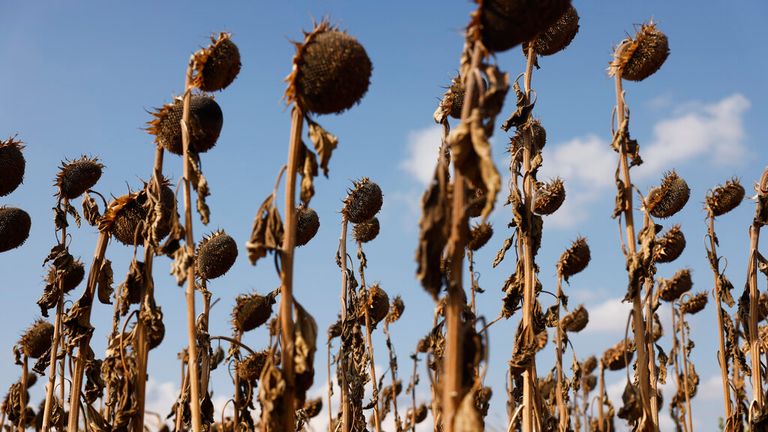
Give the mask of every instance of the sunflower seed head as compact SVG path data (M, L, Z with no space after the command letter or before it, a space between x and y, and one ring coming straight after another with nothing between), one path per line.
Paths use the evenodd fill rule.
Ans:
M193 79L193 85L206 92L210 92L222 90L231 84L240 72L241 66L239 49L231 39L231 34L222 32L216 37L212 36L210 45L195 54L196 73Z
M261 352L256 352L250 355L241 361L237 362L236 371L237 374L240 379L249 383L255 383L260 377L269 354L268 351L259 351Z
M204 153L214 147L219 136L223 125L223 114L220 107L213 98L201 95L191 95L190 99L189 130L189 142L190 150L196 153ZM174 154L183 155L183 148L181 122L183 115L183 98L175 98L173 102L166 105L152 113L154 119L149 122L147 132L155 136L155 142Z
M659 218L667 218L679 212L686 204L690 196L690 189L684 179L678 176L679 175L673 170L666 173L662 180L661 185L650 190L645 201L645 207L652 216Z
M355 240L362 243L366 243L371 241L375 239L378 235L380 231L380 226L378 218L375 217L367 221L360 223L354 225L353 232L353 236Z
M51 266L47 278L47 283L52 284L59 280L63 289L63 292L66 293L76 288L81 283L85 276L84 265L80 260L74 260L67 263L63 267L57 267Z
M302 204L297 209L296 246L302 246L307 244L318 232L320 225L319 217L314 210Z
M659 70L669 55L668 37L656 27L655 23L651 22L641 26L634 38L627 39L618 46L609 70L610 74L614 75L620 71L622 78L632 81L642 81Z
M521 0L483 0L480 4L479 17L480 21L482 42L489 50L497 52L505 51L526 41L532 40L536 35L545 30L562 16L570 4L570 0L543 0L532 2Z
M405 308L405 305L401 297L398 294L392 302L387 316L386 317L386 322L389 324L393 323L397 321L401 318Z
M697 313L701 311L706 307L708 300L708 292L702 292L683 300L680 304L680 311L684 314L688 314L692 315Z
M197 249L196 256L197 274L203 279L209 280L217 278L225 274L232 266L237 258L238 252L236 242L228 235L223 230L219 230L204 238L201 242Z
M288 78L289 84L285 99L290 103L295 101L304 111L319 114L340 113L358 103L366 93L369 85L372 68L370 60L363 46L353 37L323 21L315 26L311 32L305 34L304 43L296 43L297 51L293 59L294 70Z
M0 197L5 196L13 192L23 181L26 163L22 151L24 148L23 142L16 140L13 136L5 140L0 140Z
M681 255L686 245L686 241L683 233L681 230L680 225L675 225L671 228L659 238L656 241L654 249L654 260L658 263L668 263L673 261Z
M368 289L368 299L361 298L361 309L359 313L359 322L361 325L365 325L365 312L363 308L367 306L372 329L381 321L386 318L389 312L389 298L386 292L377 284L375 284Z
M365 176L359 181L354 182L354 187L349 193L344 202L344 207L342 211L347 220L355 224L365 222L371 219L378 213L382 206L383 202L383 196L380 187Z
M31 219L28 213L21 209L10 207L0 207L0 253L5 252L23 245L29 235L31 227Z
M584 372L586 374L591 374L597 367L597 360L595 356L591 356L585 360L583 364Z
M534 47L536 54L546 56L554 54L566 48L575 37L579 29L579 16L575 8L570 4L563 14L543 32L539 33L533 41ZM526 42L522 44L523 52L527 54L527 49L530 42Z
M631 341L624 339L604 352L601 362L604 366L613 371L617 371L626 368L633 358L635 349L634 345Z
M572 244L561 256L557 265L558 273L567 281L569 277L574 275L584 270L590 262L591 256L590 250L585 237L578 237Z
M561 320L561 326L565 331L574 333L579 332L585 328L589 321L589 315L587 309L582 305L580 305Z
M723 215L735 209L742 201L745 195L745 190L737 178L728 181L723 185L716 188L708 193L706 197L706 207L715 217Z
M534 212L535 212L541 215L550 215L559 209L563 203L566 195L566 193L563 182L560 178L556 178L547 183L539 183L536 192L536 196L534 204Z
M470 250L475 251L479 250L481 248L489 241L493 234L493 229L490 223L482 223L473 227L470 232L470 238L468 242L467 246Z
M680 298L685 293L691 290L693 284L690 271L689 269L683 269L675 273L671 279L660 279L660 285L659 295L661 299L668 302L672 302Z
M38 319L25 331L18 343L25 355L30 358L38 358L44 354L51 346L54 330L54 326L44 320Z
M72 161L67 161L63 162L57 175L55 184L58 188L58 196L69 199L75 199L94 186L101 177L104 165L100 163L97 158L90 158L85 155L80 158Z
M253 294L241 295L236 298L236 304L232 313L232 323L235 330L241 334L259 327L267 322L271 316L274 299L268 296L262 296L254 292Z

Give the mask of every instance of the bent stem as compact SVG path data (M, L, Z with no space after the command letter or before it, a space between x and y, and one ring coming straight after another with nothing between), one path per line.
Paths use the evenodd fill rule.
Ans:
M185 89L183 101L183 114L181 123L183 150L183 172L186 240L187 254L191 262L190 266L187 270L187 285L185 293L187 308L187 328L189 349L188 356L188 365L190 389L190 403L193 431L198 432L202 431L200 391L200 378L198 364L198 359L195 302L195 276L196 272L195 249L191 203L190 176L190 138L188 128L190 109L192 71L196 63L192 55L186 73Z
M656 417L652 412L651 397L655 399L656 395L651 396L649 366L644 319L641 302L642 288L639 281L630 281L638 284L629 288L632 294L633 317L632 321L635 340L638 356L636 364L639 382L641 400L646 421L650 418L653 424L649 426L653 430L658 430L658 424L653 422ZM634 257L637 253L632 198L633 194L626 146L624 140L620 140L620 166L623 178L623 187L624 207L623 211L626 225L627 244L629 249L629 257ZM619 127L617 134L624 133L625 112L626 108L622 83L621 70L618 69L615 76L616 106Z
M58 349L61 337L61 332L63 308L63 302L64 290L62 277L59 281L60 294L57 304L56 315L54 325L54 331L50 353L49 378L46 390L46 397L43 419L42 432L48 432L50 425L52 404L53 402L56 377ZM61 229L61 239L58 244L66 246L67 226L64 224ZM62 201L66 208L69 201L66 197Z

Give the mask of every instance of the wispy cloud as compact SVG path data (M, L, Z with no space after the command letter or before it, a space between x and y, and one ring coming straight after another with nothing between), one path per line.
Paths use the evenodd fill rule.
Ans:
M611 298L602 302L586 307L589 311L589 322L585 331L589 333L604 333L608 332L615 333L623 333L628 314L631 309L631 304L623 302L621 298Z
M635 180L661 176L661 172L681 164L705 161L713 166L737 164L747 152L744 142L745 132L742 118L752 103L744 96L737 93L710 104L698 103L685 103L672 112L672 116L655 124L653 128L653 139L647 144L641 143L641 153L645 163L633 171ZM611 188L616 167L616 156L610 147L609 139L590 135L569 140L562 144L547 147L544 151L545 164L541 174L546 177L559 176L564 179L567 193L563 207L546 221L555 227L568 228L576 226L589 218L589 207Z

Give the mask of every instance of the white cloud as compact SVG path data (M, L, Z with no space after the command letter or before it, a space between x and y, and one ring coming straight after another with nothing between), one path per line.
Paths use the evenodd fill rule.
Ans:
M624 333L628 315L632 307L630 303L622 302L622 298L611 298L597 304L587 307L589 314L589 322L584 332L591 334L599 332Z
M400 167L423 185L427 185L432 179L437 161L439 148L441 144L442 132L441 128L437 126L431 126L425 128L409 132L407 138L407 158L401 162Z
M149 413L156 413L163 420L175 403L178 395L178 385L172 382L159 382L150 376L146 385L146 410L148 414L146 423L150 424L154 424L156 417Z
M671 169L677 165L705 159L712 165L735 164L747 153L744 143L745 132L743 124L743 115L750 106L750 101L744 96L737 93L710 104L690 103L681 105L672 118L660 121L653 128L653 139L648 143L640 143L644 164L633 170L633 179L660 177L663 170ZM594 135L587 135L558 145L545 148L544 153L545 164L542 170L543 178L559 176L564 179L567 193L565 202L560 210L545 220L551 227L570 228L590 218L589 206L603 196L612 187L617 160L608 140Z

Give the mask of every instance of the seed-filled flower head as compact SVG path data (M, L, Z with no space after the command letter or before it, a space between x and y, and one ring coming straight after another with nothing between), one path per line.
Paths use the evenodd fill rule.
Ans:
M240 362L237 362L236 371L239 378L244 381L251 383L256 382L260 377L267 359L269 355L269 351L262 351L251 354Z
M0 196L5 196L11 193L22 183L25 170L25 159L22 152L24 147L22 141L17 141L12 137L7 140L0 140Z
M10 207L0 207L0 252L5 252L9 250L14 249L22 245L28 238L31 226L31 219L28 213L21 209Z
M658 263L668 263L673 261L681 255L686 245L686 240L682 231L681 230L680 225L675 225L655 241L656 243L654 249L654 260Z
M302 43L296 43L297 51L293 59L293 70L287 79L289 84L286 93L286 99L290 103L295 101L303 111L319 114L339 113L350 108L361 100L368 88L372 69L372 64L364 48L355 38L323 21L315 26L311 32L306 33Z
M482 42L489 50L497 52L505 51L526 41L532 40L538 34L544 31L561 17L570 5L570 0L482 0L479 12Z
M372 329L381 321L386 318L389 312L389 298L386 292L377 284L375 284L368 289L368 296L367 300L361 298L361 308L359 312L358 320L361 325L365 325L365 312L364 307L367 307Z
M534 212L541 215L548 215L552 214L560 208L565 199L566 193L563 182L560 178L556 178L546 183L539 183L536 192L536 196L534 204Z
M97 158L82 157L72 161L65 161L60 168L55 184L58 188L58 195L63 198L71 199L75 199L94 186L101 177L104 165L98 162Z
M585 360L582 365L585 374L591 374L597 367L597 361L596 356L592 355Z
M130 192L113 200L107 209L99 225L100 230L110 232L112 236L125 245L131 246L145 244L145 234L144 225L149 217L149 223L153 223L148 206L148 189L151 185L145 185L144 189L138 192ZM165 238L171 231L170 219L176 211L176 196L166 180L161 183L160 212L160 218L154 226L155 234L158 239Z
M617 47L614 60L610 66L609 71L612 76L620 70L622 79L633 81L641 81L658 71L669 55L668 37L656 27L655 23L652 22L641 26L635 37L626 39Z
M589 321L589 315L587 309L582 305L580 305L570 313L561 319L561 325L564 330L568 332L579 332L584 329L587 325Z
M652 216L659 218L667 218L679 212L686 204L690 196L690 189L686 182L673 170L665 173L660 186L655 187L649 191L645 201L645 207Z
M585 237L578 237L572 244L561 256L557 264L557 271L567 282L568 278L584 270L590 262L591 253Z
M702 292L683 300L680 303L680 311L684 314L688 314L692 315L698 313L706 307L708 300L708 292Z
M693 283L689 269L682 269L673 275L673 277L669 279L663 279L660 281L660 285L659 295L662 300L669 302L677 300L685 293L691 290Z
M54 331L54 327L49 322L38 319L24 333L18 343L25 355L30 358L38 358L44 354L51 345Z
M225 274L232 266L237 258L238 252L236 243L233 238L226 234L223 230L219 230L204 238L198 246L196 256L197 274L203 279L209 280L217 278Z
M252 330L266 323L272 313L272 307L276 300L270 296L262 296L256 293L245 295L239 295L236 299L236 304L232 312L232 323L234 328L237 332L242 333Z
M481 248L489 241L493 234L493 230L492 226L488 223L481 223L472 228L470 232L470 238L467 244L467 246L470 250L475 251L479 250Z
M81 283L85 276L84 265L80 260L74 260L61 267L57 267L51 266L47 277L47 281L50 285L57 281L57 272L58 274L58 279L62 285L63 292L66 293L76 288Z
M706 197L706 205L713 216L720 216L729 212L737 207L741 202L745 195L745 190L738 179L731 179L723 185L716 188L708 193Z
M366 243L371 241L375 239L378 235L380 231L380 224L378 218L375 217L367 221L359 223L354 225L353 232L353 238L357 241L362 243Z
M214 147L219 136L223 125L223 114L220 107L212 97L198 95L191 95L190 99L189 130L189 142L190 150L196 153L204 153ZM147 132L155 136L155 142L174 154L183 155L183 148L181 122L183 115L183 98L176 98L173 102L165 105L151 114L156 117L148 123Z
M544 128L539 120L534 119L518 129L515 135L510 139L510 143L508 149L509 153L515 158L516 157L522 158L522 153L525 146L525 140L530 138L532 141L532 147L535 149L542 150L546 144L546 129Z
M604 352L601 362L607 368L612 371L618 371L623 369L629 365L633 358L635 349L634 345L631 341L624 339Z
M575 37L579 29L579 16L575 8L570 4L563 14L552 24L547 29L540 33L536 37L533 42L535 54L546 56L554 54L566 48ZM529 42L523 43L523 52L527 53Z
M210 92L222 90L231 84L237 76L241 68L241 62L239 50L235 43L231 39L231 34L222 32L217 37L211 36L211 44L207 47L200 50L195 54L195 64L196 68L193 80L193 85L198 88L206 92Z
M382 206L383 202L383 196L380 187L365 176L359 181L354 182L354 188L350 190L344 202L344 207L342 211L347 220L355 224L365 222L371 219L378 213Z
M297 223L296 234L296 246L302 246L307 244L318 232L320 225L319 218L316 211L302 204L296 210Z

